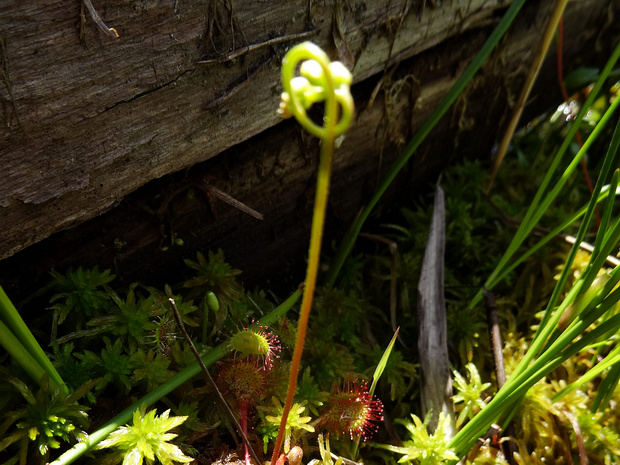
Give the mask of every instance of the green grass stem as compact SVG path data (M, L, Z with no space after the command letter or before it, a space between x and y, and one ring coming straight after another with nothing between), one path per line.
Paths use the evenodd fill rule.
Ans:
M0 342L11 355L26 371L34 380L38 384L40 384L43 373L47 373L53 387L63 386L64 393L69 394L68 389L61 377L39 344L15 307L1 286L0 287L0 324L2 322Z
M569 177L573 173L586 150L597 138L620 102L616 100L601 119L590 136L551 191L547 194L551 182L566 151L573 140L581 122L589 110L610 72L620 56L620 45L619 43L605 66L586 101L577 115L562 144L556 153L552 162L525 216L506 251L485 283L485 288L492 289L497 282L497 278L545 212L557 196ZM587 227L590 223L595 205L590 203L576 241L577 245L582 241ZM592 196L596 199L602 187L601 181L607 178L603 167ZM478 292L468 306L472 308L482 299L482 292ZM567 261L566 269L572 265L577 249L573 248ZM552 296L549 307L554 307L560 294L558 290ZM556 289L562 289L568 276L563 273Z
M610 316L610 312L620 299L620 289L614 289L620 280L620 267L616 267L609 275L609 279L599 287L590 288L610 253L620 240L620 218L612 223L610 212L616 195L619 173L615 171L608 189L603 221L608 231L601 229L595 240L590 262L581 276L567 293L557 309L556 304L564 290L570 271L570 267L593 216L596 203L605 197L603 186L613 167L617 166L617 155L620 144L620 121L614 133L592 196L587 206L576 240L567 259L563 272L551 298L542 321L528 350L505 384L486 407L458 432L449 445L461 458L468 452L478 438L484 434L493 423L515 411L528 389L568 359L599 340L620 329L620 315ZM537 207L531 206L517 234L522 242L559 191L559 184L566 181L568 167L564 174L546 197L538 196ZM594 376L618 362L615 348L612 353L587 376ZM572 321L563 331L558 328L558 324L564 313L571 305L576 309ZM596 139L618 105L612 105L588 140ZM585 151L580 151L569 165L574 168ZM592 331L585 331L603 317ZM546 190L541 187L538 194Z
M22 344L9 328L0 320L0 342L7 352L28 375L38 384L40 383L43 376L46 372L40 364Z
M282 62L282 82L283 90L280 111L284 116L294 116L304 129L321 140L321 151L318 170L306 275L294 350L292 356L287 393L282 412L281 419L271 458L273 465L278 460L286 429L289 411L292 407L297 384L297 380L317 278L327 202L328 198L335 139L349 128L354 112L354 104L350 91L352 79L350 71L340 62L331 62L326 53L318 46L310 42L305 42L295 46L288 51ZM310 119L305 111L317 102L324 102L323 126L319 126ZM298 64L300 76L295 76Z
M526 0L514 0L503 17L487 40L456 82L405 148L389 171L386 177L369 202L350 228L343 239L330 266L326 280L327 286L333 286L343 265L353 246L365 222L380 199L396 177L431 131L460 95L476 73L486 60L501 38L502 38L524 4Z
M577 389L583 385L593 380L597 377L602 375L604 371L616 364L620 363L620 345L617 345L604 359L577 380L573 382L557 393L550 400L555 403L569 393ZM606 392L613 393L613 389L609 390L601 389L602 392Z
M588 208L588 204L586 204L570 217L564 221L541 239L541 240L531 247L522 255L501 271L489 285L494 287L513 271L517 267L523 262L543 247L552 240L559 234L585 214ZM608 198L609 191L615 192L616 194L620 193L617 186L601 193L597 199L597 204ZM480 297L482 297L482 291L480 290Z

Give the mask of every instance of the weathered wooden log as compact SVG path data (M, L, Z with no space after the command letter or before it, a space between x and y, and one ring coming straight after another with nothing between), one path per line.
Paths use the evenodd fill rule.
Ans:
M347 226L399 149L432 110L483 42L509 2L492 0L437 2L342 2L328 3L247 1L242 5L216 0L185 2L107 0L93 3L102 21L120 35L117 40L101 30L80 2L6 0L0 4L0 60L4 84L1 88L3 135L0 145L0 210L2 221L0 257L8 257L29 246L25 251L0 264L0 281L14 284L21 275L77 263L121 266L130 280L140 271L152 276L180 269L180 257L193 256L195 248L222 248L253 276L278 268L286 276L288 254L304 257L317 145L291 122L280 123L275 111L280 97L279 69L282 52L298 40L311 39L353 68L358 118L336 155L328 228L335 230ZM526 72L530 54L545 23L546 1L529 1L509 35L410 166L401 181L410 185L430 178L455 152L488 154ZM609 0L586 0L571 3L567 16L566 36L566 63L597 41L605 43L614 31L606 22L614 7ZM215 187L265 215L261 222L213 197ZM30 247L53 234L82 222L79 226Z

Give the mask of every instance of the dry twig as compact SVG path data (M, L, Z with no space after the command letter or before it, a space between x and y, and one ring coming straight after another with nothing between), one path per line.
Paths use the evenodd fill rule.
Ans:
M314 34L317 30L313 30L295 34L291 34L278 37L259 43L246 46L232 51L219 58L197 61L201 64L220 63L234 60L247 53L266 46L269 46L288 41L302 39L309 37Z
M220 401L229 416L235 427L239 432L251 455L256 464L259 465L262 463L258 458L250 442L241 427L238 421L206 367L203 362L190 337L185 328L175 302L174 298L170 298L169 297L177 324L185 339L188 343L194 355L202 370L205 374L211 385L217 394Z
M553 12L543 36L540 47L536 56L533 61L519 98L516 104L510 121L499 147L495 161L491 171L490 178L487 188L487 194L491 189L497 172L507 150L523 110L526 102L542 64L544 58L549 47L568 0L557 0Z
M103 21L92 4L91 0L83 0L83 1L96 24L105 34L113 38L119 38L117 31L113 28L109 28Z

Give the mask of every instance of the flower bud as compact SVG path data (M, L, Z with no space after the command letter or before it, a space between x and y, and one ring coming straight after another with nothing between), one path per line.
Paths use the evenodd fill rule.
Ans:
M352 75L350 71L340 62L331 62L330 65L330 70L332 74L334 81L334 86L337 88L344 86L349 87L352 83Z
M301 63L300 70L300 75L308 79L308 80L312 85L321 87L325 87L326 85L325 75L321 66L316 60L307 60Z

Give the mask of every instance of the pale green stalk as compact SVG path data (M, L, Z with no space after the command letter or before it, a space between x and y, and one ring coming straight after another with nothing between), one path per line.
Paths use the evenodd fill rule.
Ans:
M46 372L38 362L31 354L21 343L9 328L0 320L0 340L3 347L5 348L7 352L17 363L35 382L40 383L42 378Z
M604 360L598 363L586 373L577 380L568 385L563 389L554 395L550 400L555 403L566 395L598 377L606 370L616 364L620 363L620 345L616 345L616 347L606 356Z
M545 341L556 327L561 315L560 310L556 311L555 317L551 316L568 278L572 264L592 218L595 210L595 200L599 195L612 168L617 166L618 152L620 145L620 120L615 131L594 189L589 206L577 235L575 243L572 247L561 274L546 309L543 317L530 348L516 369L517 370L526 365L533 359L543 346ZM616 242L612 242L606 233L602 231L598 234L604 234L604 241L607 245L603 248L601 241L595 240L596 246L592 254L591 262L595 267L589 265L581 277L585 286L579 287L578 295L584 292L594 280ZM609 234L613 234L619 237L620 231L617 226L610 229ZM615 197L614 191L608 201L613 201ZM599 254L600 249L606 251L603 255ZM564 308L572 301L565 299L566 304ZM620 99L616 99L616 103L620 103ZM602 120L598 124L605 124ZM620 51L620 44L618 50Z
M597 394L592 404L590 409L592 413L606 409L613 397L616 387L620 381L620 360L616 360L616 364L610 367L609 369L598 386L597 390Z
M306 275L294 350L292 355L287 394L283 408L281 420L272 455L271 463L275 464L279 457L280 449L284 439L289 411L292 407L297 384L297 380L317 278L327 202L331 175L331 169L335 138L345 132L351 122L355 107L350 92L352 77L349 71L339 62L331 62L325 52L313 43L305 42L294 47L283 58L282 75L283 92L280 110L286 116L294 116L304 129L321 139L321 152L318 170ZM325 102L325 111L322 127L316 124L306 115L306 110L318 102ZM294 77L298 64L300 64L300 76Z
M522 255L508 266L500 273L496 277L489 285L492 288L500 282L522 263L552 240L565 229L572 224L586 213L589 204L586 204L574 214L546 235L538 242L530 248ZM599 195L596 202L599 203L608 198L608 194L610 190L618 194L620 192L617 187L607 190Z
M388 360L397 339L400 327L395 331L395 332L391 340L383 354L373 374L373 379L370 387L369 392L371 399L374 394L377 384L387 365Z
M607 201L604 206L600 221L599 231L606 231L609 224L610 223L613 210L614 200L614 195L608 197ZM618 184L620 179L620 171L616 169L613 174L612 179L608 187L608 191L617 193ZM593 248L595 250L600 249L601 243L604 239L604 235L597 234L595 239Z
M398 327L393 336L382 356L373 374L372 382L369 390L370 400L372 401L377 384L387 365L388 360L397 339L400 327ZM358 449L361 438L362 437L358 437L353 448L352 453L352 458L356 459Z

